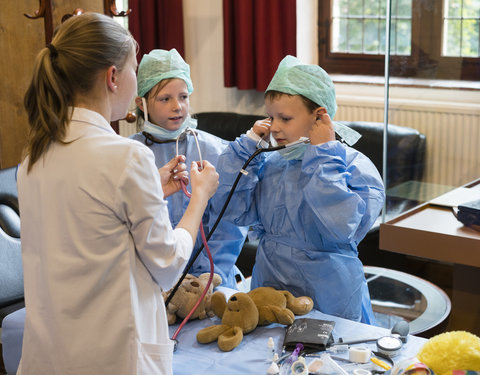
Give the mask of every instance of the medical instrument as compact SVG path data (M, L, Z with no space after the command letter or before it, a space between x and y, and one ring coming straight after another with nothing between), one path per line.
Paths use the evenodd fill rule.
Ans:
M372 375L371 371L363 369L354 369L353 371L353 375Z
M200 230L202 241L207 253L209 261L210 269L209 278L206 285L204 290L191 310L184 319L177 329L171 339L176 343L176 339L179 333L183 327L187 322L191 316L196 310L208 291L213 279L214 273L214 267L213 258L209 249L206 236L204 230L203 224L204 223L200 222ZM200 165L203 170L203 162L201 152L196 134L191 128L187 128L184 132L186 135L189 131L194 136L197 147L199 153ZM191 198L191 194L187 191L185 183L183 180L180 180L181 186L184 193L188 198ZM178 149L178 145L179 135L176 142L176 156L178 157L179 154ZM167 299L166 306L168 306L169 299Z
M206 241L208 242L218 225L220 221L223 216L237 186L240 179L243 174L249 174L246 170L247 167L254 158L259 154L265 152L270 152L279 150L288 146L286 145L281 145L276 147L262 148L256 150L247 160L242 167L235 180L223 206L215 222L210 231L206 237ZM185 269L182 275L179 279L164 303L168 306L168 304L171 300L196 260L203 249L205 244L202 244L190 260ZM298 140L296 144L294 145L298 144Z
M375 357L371 357L370 360L377 365L386 370L388 370L392 367L389 365L385 362Z
M304 346L300 343L296 344L296 348L292 353L292 354L287 357L280 367L280 375L289 375L293 364L298 359L299 355L299 353L303 350Z
M279 367L278 366L275 362L272 362L270 366L266 371L267 375L278 375L280 371Z
M290 370L292 375L298 374L299 375L308 375L309 371L304 357L299 357L291 366Z
M393 336L399 338L404 343L407 339L409 328L409 323L403 320L398 322L392 327L391 331L391 335L387 336L383 336L374 338L367 338L345 341L341 337L338 342L335 342L331 345L349 345L363 343L374 342L384 337L389 337Z
M323 353L318 360L322 362L322 366L318 368L316 365L314 369L309 367L310 372L314 374L324 374L324 373L344 375L348 375L348 373L338 364L334 361L328 353Z
M393 336L385 336L378 339L376 343L379 352L389 357L392 357L396 355L402 347L402 342L400 338L392 335Z
M274 344L273 337L269 337L267 344L268 351L267 352L267 362L270 362L274 360L275 350L275 346Z
M371 355L371 351L369 348L361 347L351 347L353 348L349 348L349 359L351 362L360 363L365 363L369 360Z

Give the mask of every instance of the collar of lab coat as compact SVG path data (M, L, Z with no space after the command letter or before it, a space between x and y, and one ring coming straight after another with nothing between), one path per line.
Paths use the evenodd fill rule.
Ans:
M73 107L70 109L74 112L72 114L71 121L67 129L67 133L64 140L67 143L75 141L83 136L94 127L102 131L110 133L116 134L111 126L102 115L97 112L85 108Z

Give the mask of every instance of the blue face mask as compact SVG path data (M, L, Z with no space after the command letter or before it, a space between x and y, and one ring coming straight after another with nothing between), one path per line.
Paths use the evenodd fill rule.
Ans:
M179 129L173 131L167 130L146 120L144 122L144 131L151 134L160 139L165 140L171 139L175 139L188 127L192 128L196 128L197 125L195 121L190 121L191 119L189 116L182 124Z
M283 157L288 160L302 160L305 152L307 150L308 144L300 144L292 146L282 149L278 150L278 151L282 156Z
M276 152L279 152L282 156L284 158L288 160L302 160L305 152L308 146L308 144L302 143L298 143L300 144L290 146L279 150ZM274 147L278 146L278 144L274 138L274 137L270 135L270 144ZM308 138L301 137L299 140L307 139Z

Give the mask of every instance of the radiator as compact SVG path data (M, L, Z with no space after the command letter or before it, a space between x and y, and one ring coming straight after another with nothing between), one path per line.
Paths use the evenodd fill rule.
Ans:
M397 125L415 128L426 136L426 167L423 181L428 183L452 186L459 186L480 177L480 106L476 104L455 104L447 108L444 103L429 101L391 99L389 105L389 123ZM363 103L359 103L359 98L344 96L337 99L338 109L335 119L347 121L384 121L384 99L368 98Z

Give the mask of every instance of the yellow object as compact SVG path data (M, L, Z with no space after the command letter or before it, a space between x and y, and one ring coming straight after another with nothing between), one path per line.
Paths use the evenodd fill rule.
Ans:
M465 331L450 331L434 336L427 341L417 355L418 359L434 371L436 375L450 375L453 370L474 370L478 371L480 368L480 337Z
M370 360L375 364L385 369L386 370L388 370L392 367L385 362L375 357L371 357Z

